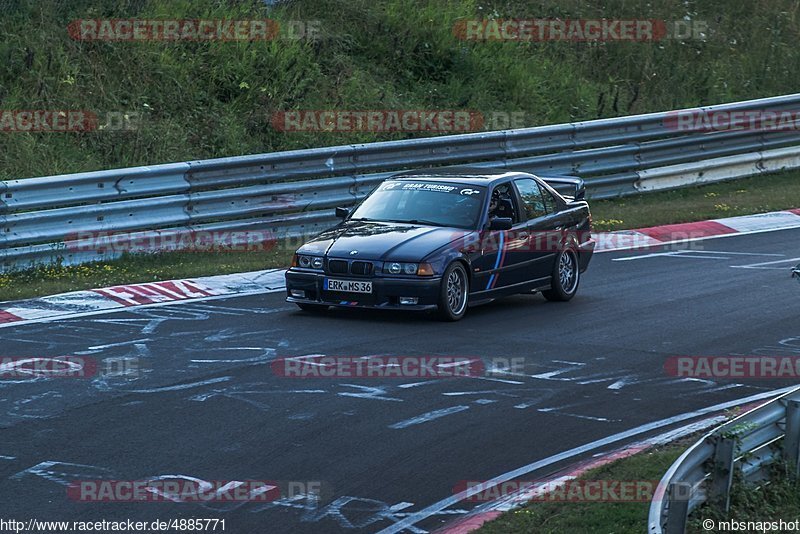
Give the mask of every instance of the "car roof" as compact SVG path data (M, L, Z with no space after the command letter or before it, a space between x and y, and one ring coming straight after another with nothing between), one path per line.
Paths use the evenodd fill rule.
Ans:
M502 180L519 177L530 177L530 174L518 171L512 171L505 169L498 169L474 167L451 167L447 168L439 168L421 169L403 172L392 176L388 179L395 180L420 180L431 181L454 182L463 184L483 186L490 186Z

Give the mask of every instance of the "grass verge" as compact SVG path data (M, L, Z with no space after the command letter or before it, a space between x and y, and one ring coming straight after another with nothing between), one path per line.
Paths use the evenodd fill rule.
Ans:
M128 255L118 259L75 266L42 266L22 271L0 274L0 301L16 300L71 291L112 286L122 284L147 282L261 270L271 268L286 267L290 262L293 251L279 243L272 250L255 252L190 252Z
M606 231L639 228L676 223L689 222L782 210L800 207L800 170L754 177L696 187L638 195L619 199L596 201L590 203L593 217L593 226L596 231Z
M288 265L295 247L278 242L270 251L213 253L170 253L150 255L131 255L115 260L69 267L57 266L43 266L28 270L0 274L0 302L70 291L128 283L137 283L284 267ZM797 207L800 196L800 172L795 171L774 175L762 176L678 190L646 194L623 198L591 202L595 231L610 231L765 212Z
M789 531L767 527L760 529L755 525L782 520L786 522L792 522L800 518L800 480L794 478L788 466L784 463L779 463L772 466L769 484L759 487L744 484L739 480L734 480L731 496L731 510L726 514L704 505L691 514L687 527L687 534L697 534L711 530L703 527L703 521L714 520L714 531L735 530L748 532L771 531ZM720 525L721 521L750 522L754 525L745 528L724 528Z
M639 534L647 531L647 516L650 502L571 502L537 501L517 510L506 513L477 530L478 534L519 534L535 532L540 534L589 533ZM589 471L579 478L583 480L637 481L657 481L685 449L697 437L687 437L675 443L638 454Z

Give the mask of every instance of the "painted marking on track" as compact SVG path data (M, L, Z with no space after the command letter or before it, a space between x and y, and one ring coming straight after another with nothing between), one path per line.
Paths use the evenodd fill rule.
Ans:
M206 385L229 381L234 377L226 376L208 380L186 384L182 384L157 388L137 390L126 390L125 393L154 393L184 390Z
M728 256L753 256L782 257L786 255L782 254L762 253L735 252L719 251L684 250L663 252L617 258L612 259L612 261L629 261L659 257L673 257L682 258L705 259L727 260L732 259Z
M466 404L443 409L431 411L412 418L389 425L388 428L395 429L402 429L419 424L420 424L470 409Z
M771 398L795 389L795 385L778 390L754 395L746 398L727 402L642 425L568 450L534 462L497 476L484 483L484 487L491 488L561 461L569 459L595 450L602 447L667 426L743 404ZM418 523L470 497L469 492L465 490L435 503L378 532L378 534L397 534Z
M0 323L4 324L17 322L23 320L23 318L4 310L0 310Z
M117 303L127 307L170 301L196 299L215 295L214 291L194 282L186 280L178 280L174 281L156 282L147 284L123 285L100 289L90 290Z
M362 392L341 392L336 395L342 396L375 400L390 401L403 402L402 399L391 397L383 397L387 393L385 389L378 387L370 387L361 385L347 384L341 384L342 386L354 388Z
M622 421L619 419L611 419L600 417L590 416L578 414L568 412L564 412L558 411L562 408L552 407L554 408L541 408L537 409L538 412L547 413L551 413L555 415L567 416L576 418L589 420L601 422L615 422Z
M440 380L428 380L430 381L416 382L398 385L397 387L399 388L406 389L420 386L434 384L442 381Z
M25 319L21 321L4 323L0 322L0 328L22 326L26 325L61 321L93 316L124 312L130 313L145 309L179 305L185 306L189 303L205 302L281 292L285 288L278 288L276 289L266 289L205 297L188 300L177 300L143 305L135 307L122 306L115 308L102 309L80 312L75 312L65 311L63 314L33 319ZM280 308L268 312L279 311Z
M102 345L91 346L86 350L73 352L78 355L83 355L101 352L106 349L111 348L124 346L131 345L141 344L153 341L149 338L144 338L142 339L130 340L122 342L115 343Z
M523 382L511 380L488 377L479 377L469 377L477 380L482 380L502 383L516 385L522 385L525 383ZM501 372L499 369L497 372Z
M757 263L745 265L735 265L729 266L733 268L748 269L765 269L786 270L788 267L767 267L767 266L780 264L787 263L794 263L800 261L800 257L792 258L774 261Z

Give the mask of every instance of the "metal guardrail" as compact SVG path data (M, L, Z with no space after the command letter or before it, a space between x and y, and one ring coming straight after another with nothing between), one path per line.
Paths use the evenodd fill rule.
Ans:
M648 528L649 534L680 534L684 532L689 513L705 502L727 512L730 504L730 494L735 474L739 473L741 482L756 483L768 480L770 466L781 459L793 466L797 476L800 463L800 387L778 397L758 408L733 419L709 433L683 453L670 467L659 483L649 509Z
M585 180L589 198L605 198L714 180L727 179L800 166L800 129L768 132L752 129L706 132L682 132L671 123L677 111L520 129L321 148L26 179L0 181L0 271L56 261L72 264L118 256L118 247L84 250L73 242L79 234L126 233L125 240L145 240L161 236L165 232L192 231L268 232L277 239L308 235L335 223L333 207L357 203L378 183L395 172L412 168L468 164L545 174L578 175ZM755 110L790 111L800 108L800 94L698 108L691 111L722 112Z

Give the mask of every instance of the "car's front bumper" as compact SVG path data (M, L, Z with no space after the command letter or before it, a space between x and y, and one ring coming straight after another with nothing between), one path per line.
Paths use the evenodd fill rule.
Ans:
M291 270L286 271L287 302L297 303L318 304L333 306L412 310L420 311L431 310L437 308L441 284L441 277L419 278L393 278L377 277L367 278L348 276L331 276L338 279L349 279L372 282L372 294L335 292L323 290L323 283L326 274ZM417 304L399 304L400 297L418 298ZM292 296L293 290L304 291L305 297Z

